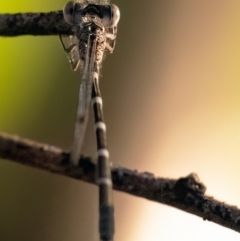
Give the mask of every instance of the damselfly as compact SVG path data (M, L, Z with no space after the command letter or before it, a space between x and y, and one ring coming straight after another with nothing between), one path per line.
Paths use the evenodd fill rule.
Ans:
M115 4L110 4L105 0L98 0L94 1L88 0L81 0L68 2L63 9L63 13L65 21L72 26L75 35L68 36L67 42L64 36L60 35L60 40L67 55L72 68L75 72L80 66L82 73L82 79L79 92L79 100L74 135L73 147L71 155L71 160L74 165L78 165L83 145L88 117L90 102L92 101L95 123L95 128L97 144L97 166L98 176L97 183L99 187L99 222L100 240L107 241L113 240L114 228L114 213L112 191L112 186L111 173L109 161L109 153L107 148L106 135L106 126L104 122L102 108L102 100L99 85L99 72L103 58L106 52L112 53L114 49L116 40L117 26L120 16L119 8Z

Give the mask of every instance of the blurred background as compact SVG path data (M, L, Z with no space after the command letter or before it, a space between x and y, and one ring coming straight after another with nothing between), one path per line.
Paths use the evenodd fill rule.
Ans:
M139 1L115 0L121 11L116 48L113 55L107 57L103 65L101 84L111 161L128 168L151 172L158 176L176 178L196 172L207 187L207 193L223 201L236 205L240 204L239 186L240 156L240 0L175 0L169 1L161 0ZM45 37L23 36L25 37L0 38L0 131L13 134L58 146L66 150L71 150L74 123L76 112L80 74L72 72L57 36ZM78 181L20 165L1 159L0 166L0 241L43 241L61 241L98 240L98 207L97 187ZM176 209L118 192L114 192L116 223L115 241L149 240L153 241L228 240L239 240L239 234ZM32 12L61 10L66 2L62 0L43 1L27 0L23 1L11 0L2 0L0 4L0 13ZM91 119L83 154L94 156L96 148Z

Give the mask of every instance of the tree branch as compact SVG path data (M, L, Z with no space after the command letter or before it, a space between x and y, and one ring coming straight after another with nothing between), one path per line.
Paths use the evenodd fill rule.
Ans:
M49 35L68 34L66 35L72 34L72 30L70 25L69 25L64 21L62 11L55 11L57 12L41 13L28 13L6 14L0 14L0 36L8 36L31 35Z
M113 189L120 191L150 200L168 205L198 216L204 219L234 230L240 233L240 210L235 206L228 205L209 196L205 195L206 188L204 184L199 181L197 174L191 174L186 177L177 179L157 178L153 174L145 172L141 173L137 171L115 166L112 169ZM0 134L0 158L8 159L18 163L55 173L91 183L95 184L95 175L96 167L93 161L88 157L81 157L78 167L71 165L69 159L69 154L57 147L39 143L16 136L12 136L7 134Z

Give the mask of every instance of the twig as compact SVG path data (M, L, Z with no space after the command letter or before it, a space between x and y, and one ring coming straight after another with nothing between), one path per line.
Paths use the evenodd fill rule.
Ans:
M120 191L168 205L203 218L205 220L211 221L223 226L234 230L240 233L240 210L236 206L232 206L219 201L209 196L205 195L206 187L201 183L196 174L191 174L186 177L177 179L157 178L153 174L145 172L141 173L135 170L134 171L121 167L112 167L112 176L114 189ZM78 167L72 166L69 161L69 154L59 148L45 144L39 143L18 137L5 134L0 134L0 158L8 159L18 163L55 173L67 176L90 183L95 183L95 165L91 158L83 157L80 159Z
M64 21L62 11L55 11L57 12L41 13L28 13L6 14L0 14L0 36L9 36L30 35L49 35L68 34L72 33L71 27Z

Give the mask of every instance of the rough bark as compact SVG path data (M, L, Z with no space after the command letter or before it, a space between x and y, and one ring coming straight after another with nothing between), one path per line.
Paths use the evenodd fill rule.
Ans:
M112 171L113 188L116 190L174 207L186 212L196 215L204 219L234 230L240 233L240 210L236 206L232 206L217 200L210 196L205 195L206 187L199 179L197 175L193 173L185 177L177 179L162 178L154 176L154 174L132 170L123 167L113 166ZM82 157L79 161L79 166L76 167L70 164L69 157L69 153L65 152L59 148L46 144L42 144L15 136L4 134L0 134L0 158L7 159L22 164L80 180L90 183L95 184L95 174L96 166L93 160L88 157Z
M30 35L55 35L64 34L68 35L72 33L71 27L64 21L62 11L55 11L57 12L41 13L28 13L6 14L0 14L0 36L9 36Z

